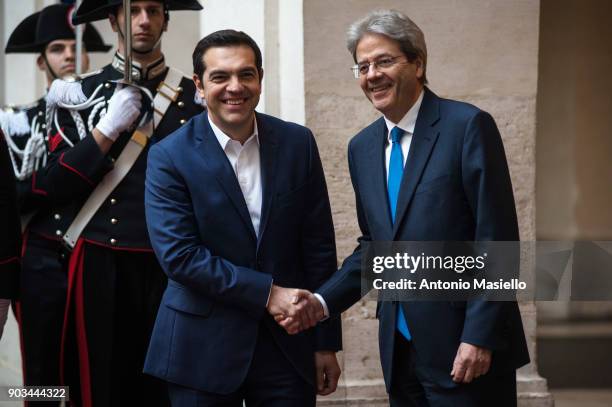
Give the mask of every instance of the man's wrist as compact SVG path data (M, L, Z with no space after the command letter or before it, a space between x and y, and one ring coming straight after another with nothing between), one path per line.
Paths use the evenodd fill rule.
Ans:
M314 293L315 298L319 301L322 306L324 313L324 317L320 320L323 321L329 318L330 314L326 303L322 296L318 293Z

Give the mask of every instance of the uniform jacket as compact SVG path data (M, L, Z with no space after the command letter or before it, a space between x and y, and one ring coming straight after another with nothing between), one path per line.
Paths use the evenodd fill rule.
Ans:
M126 176L102 205L87 226L82 235L86 240L113 248L143 249L150 250L150 245L144 219L144 181L148 148L183 124L187 119L203 110L202 106L194 103L195 87L191 79L184 77L180 83L181 91L178 98L171 104L148 144ZM89 129L86 136L80 141L75 123L66 110L59 110L59 127L73 143L73 147L64 141L55 127L49 140L50 161L45 170L49 197L53 203L54 209L50 221L58 217L71 220L57 226L56 234L61 236L91 192L107 172L113 168L113 163L131 137L130 131L122 133L107 155L102 154ZM95 74L86 76L82 81L82 92L88 97L98 89L98 97L105 99L97 109L95 106L80 112L85 124L92 123L94 128L100 116L100 108L104 109L112 96L116 86L114 80L122 78L122 74L111 65L107 65ZM158 86L165 76L165 69L162 74L139 83L155 93ZM143 95L143 111L148 108Z
M0 223L2 226L2 231L0 234L0 299L9 299L16 298L18 292L19 272L19 257L20 239L19 218L18 214L15 181L13 170L8 152L8 147L0 129Z

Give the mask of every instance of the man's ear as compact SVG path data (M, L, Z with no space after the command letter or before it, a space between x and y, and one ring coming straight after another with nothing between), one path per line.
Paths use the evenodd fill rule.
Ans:
M37 57L36 62L37 65L39 70L44 71L46 71L46 66L43 55L41 54Z
M421 79L423 77L424 71L424 65L422 59L419 57L417 57L416 61L415 59L416 71L416 75L418 79Z
M260 84L262 83L264 75L264 72L263 67L259 69L259 76L260 76L259 80Z
M196 87L196 90L201 98L204 98L204 93L203 84L198 75L194 73L192 77L194 83Z
M108 19L110 24L113 31L114 32L118 32L118 24L117 20L116 15L112 14L108 14Z

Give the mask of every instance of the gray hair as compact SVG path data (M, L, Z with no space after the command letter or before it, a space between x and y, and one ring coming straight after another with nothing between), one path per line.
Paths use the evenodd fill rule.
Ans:
M420 28L411 20L406 15L395 10L376 10L351 25L347 32L347 48L352 55L355 62L357 62L356 51L357 45L364 35L371 33L384 35L398 42L402 51L411 63L418 58L423 62L423 75L420 80L423 85L427 83L426 75L427 53L426 45L424 35Z

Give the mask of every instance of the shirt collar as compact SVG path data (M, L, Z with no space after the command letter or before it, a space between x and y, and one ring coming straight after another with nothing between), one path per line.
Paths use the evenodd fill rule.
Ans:
M216 126L212 120L209 114L208 119L209 123L222 149L225 151L228 144L232 139L228 136L220 129ZM243 146L248 144L254 139L259 147L258 128L256 119L254 116L254 131L245 142Z
M384 118L388 131L387 135L390 141L390 132L393 127L399 127L407 133L413 134L420 107L421 106L424 94L424 90L422 90L419 96L414 104L398 123L394 123L384 116Z

